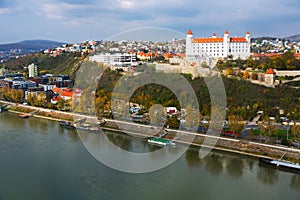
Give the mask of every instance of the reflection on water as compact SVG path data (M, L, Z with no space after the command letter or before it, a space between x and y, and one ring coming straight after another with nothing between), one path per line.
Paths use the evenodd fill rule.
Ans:
M104 131L104 134L109 140L111 142L116 146L126 151L131 152L139 153L152 152L162 148L161 147L153 145L149 145L146 138L141 138L128 135L124 134L117 133L109 131Z
M131 138L124 136L126 135L114 134L109 133L105 135L107 136L107 138L115 145L120 147L120 148L124 150L129 151L132 149L132 139L129 139Z
M263 183L263 184L272 186L273 185L278 181L278 176L277 172L274 168L267 166L263 164L261 164L257 173L257 180Z
M219 176L223 174L229 175L230 177L237 178L241 178L244 176L245 172L256 175L256 180L264 185L270 186L274 186L279 181L279 177L278 173L293 173L291 172L284 172L277 169L271 166L259 163L257 159L245 156L238 157L237 155L227 154L216 151L211 152L207 156L202 159L199 158L199 148L191 147L187 151L184 157L187 165L190 169L196 169L202 166L207 172L213 176ZM295 174L291 176L290 185L292 189L300 192L300 174Z
M76 142L80 140L80 139L77 132L74 130L68 130L67 133L68 136L71 141Z
M223 171L222 159L223 159L221 155L216 154L212 153L212 154L204 158L205 166L205 168L209 171L211 175L216 176L220 175Z
M233 177L238 178L242 176L243 174L244 164L242 159L238 157L234 157L236 158L231 158L228 160L226 168L229 175Z
M225 168L229 176L233 177L237 177L237 178L243 175L244 164L243 163L242 159L237 157L224 156L223 154L217 152L213 152L209 153L205 158L200 159L198 154L199 150L198 148L194 148L192 147L186 152L185 157L186 162L188 167L190 168L194 168L199 166L203 166L211 175L216 176L221 175L219 174L225 173Z
M253 170L253 167L255 163L254 160L250 159L248 160L247 161L247 162L249 166L250 170Z
M58 199L128 199L132 200L143 199L183 199L185 195L187 199L262 199L266 200L299 199L300 189L300 174L282 171L269 166L259 164L258 159L250 157L216 151L212 152L202 159L198 156L199 148L193 147L188 149L185 155L168 167L153 173L136 175L121 173L104 166L89 155L82 144L77 131L63 128L56 122L33 118L27 119L20 119L15 115L3 112L0 116L0 155L1 159L0 182L0 199ZM147 140L109 131L99 134L83 134L81 140L91 140L96 147L106 145L107 141L102 139L106 138L117 146L127 151L138 152L157 151L160 147L148 144ZM175 153L180 145L159 154L164 158ZM223 187L218 196L211 186ZM107 149L114 152L118 148ZM47 189L48 185L54 189Z
M296 174L294 175L293 175L291 179L290 186L292 189L300 192L300 174Z
M190 148L186 151L185 156L185 160L187 164L188 167L191 168L197 168L197 167L202 165L203 164L203 160L199 158L199 152L198 154L199 149L197 148Z

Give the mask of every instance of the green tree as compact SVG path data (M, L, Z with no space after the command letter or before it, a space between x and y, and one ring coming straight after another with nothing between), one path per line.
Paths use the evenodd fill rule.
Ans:
M57 108L58 110L62 110L64 107L64 101L61 99L60 98L57 102Z

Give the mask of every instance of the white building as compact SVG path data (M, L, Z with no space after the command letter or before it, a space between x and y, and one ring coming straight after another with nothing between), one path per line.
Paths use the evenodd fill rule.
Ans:
M105 54L101 54L95 55L90 57L89 60L92 61L100 62L109 66L136 66L137 64L137 58L136 54L125 54L119 53L113 54L107 53Z
M225 58L231 55L235 59L239 58L244 59L248 58L250 55L250 34L248 31L244 37L230 37L227 29L223 37L217 37L215 33L209 38L193 38L193 33L190 29L187 33L186 44L186 55L187 59L192 60L201 57L221 58Z
M29 77L37 77L38 75L38 67L34 64L33 63L28 66Z
M57 86L54 85L44 84L39 84L39 87L41 87L45 90L44 91L54 90L52 89Z
M7 74L7 70L3 68L0 68L0 76L5 76Z
M276 74L272 68L268 69L268 70L265 75L265 80L266 84L271 85L269 86L273 86L275 82L276 78Z

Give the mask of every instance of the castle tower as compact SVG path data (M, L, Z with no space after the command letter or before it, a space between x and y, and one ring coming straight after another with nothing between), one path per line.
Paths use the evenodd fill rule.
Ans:
M248 30L246 33L246 37L245 37L248 43L250 43L250 32Z
M265 75L265 80L266 84L270 85L270 86L274 85L276 77L276 74L272 68L269 68Z
M224 34L224 40L223 38L224 48L224 57L226 57L231 54L231 50L229 46L230 41L229 32L227 29Z
M186 58L192 57L193 55L193 48L192 43L193 37L193 33L191 29L189 29L187 33L186 44Z

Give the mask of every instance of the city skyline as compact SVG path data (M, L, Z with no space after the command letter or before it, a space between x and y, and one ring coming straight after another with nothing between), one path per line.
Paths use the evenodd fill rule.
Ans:
M142 1L132 0L116 0L112 1L104 0L99 1L89 0L55 0L45 1L29 0L25 1L11 0L12 1L4 0L0 2L0 13L2 30L0 34L0 44L7 43L30 39L47 39L65 42L75 42L87 40L104 40L121 32L132 30L140 30L144 27L160 27L173 30L185 34L187 30L191 28L195 32L197 36L205 37L210 35L215 32L220 36L227 28L233 36L238 35L242 35L247 31L251 31L251 37L267 36L284 37L299 34L298 27L300 24L299 20L300 15L298 11L300 7L300 2L296 0L289 0L285 1L281 0L275 2L270 0L247 0L242 2L235 0L220 2L215 0L207 1L203 0L199 1L167 0L163 1L151 0ZM146 29L154 38L159 36L158 31L151 32L152 29ZM142 39L137 35L133 35L137 40ZM140 35L145 37L145 33Z

